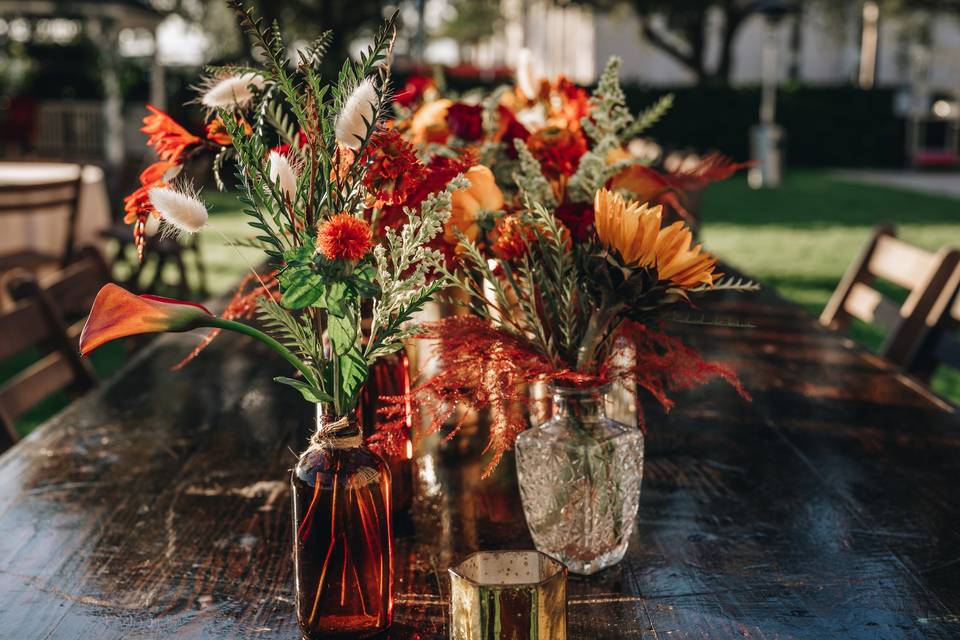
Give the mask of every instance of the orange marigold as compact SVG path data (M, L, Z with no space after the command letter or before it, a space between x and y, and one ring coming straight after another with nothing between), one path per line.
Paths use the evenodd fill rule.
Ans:
M184 151L188 147L201 142L200 138L192 134L176 122L167 114L150 105L146 105L151 114L144 118L141 131L149 136L147 144L154 147L159 157L165 161L178 163Z
M372 247L372 237L371 228L368 222L347 213L339 213L327 219L318 227L317 247L321 254L330 260L359 261Z

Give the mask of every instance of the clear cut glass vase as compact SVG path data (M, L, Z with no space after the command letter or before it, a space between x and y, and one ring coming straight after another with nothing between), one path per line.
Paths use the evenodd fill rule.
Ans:
M609 400L610 385L585 388L549 386L553 405L551 418L540 426L521 433L516 441L516 461L520 492L526 520L537 549L563 563L574 573L590 575L619 562L625 555L638 511L643 469L644 441L642 431L607 418L605 407Z

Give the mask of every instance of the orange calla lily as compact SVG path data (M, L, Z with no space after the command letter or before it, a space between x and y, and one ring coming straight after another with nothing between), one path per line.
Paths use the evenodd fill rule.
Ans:
M98 293L81 334L79 343L81 354L85 356L103 344L121 338L139 334L186 331L203 326L211 326L215 317L204 307L194 303L147 295L135 295L113 283L104 286Z
M79 346L81 354L85 356L104 344L117 339L135 335L166 332L182 332L203 327L224 329L244 334L262 342L281 356L302 374L305 380L316 388L318 384L312 370L286 347L270 336L252 326L232 320L217 317L204 307L195 303L149 295L136 295L111 282L100 289L80 336Z
M475 165L466 171L464 175L471 185L453 193L451 199L451 215L444 232L445 239L453 245L458 242L455 228L471 240L475 240L479 233L478 220L484 212L495 212L504 208L504 195L497 185L492 171L484 165Z

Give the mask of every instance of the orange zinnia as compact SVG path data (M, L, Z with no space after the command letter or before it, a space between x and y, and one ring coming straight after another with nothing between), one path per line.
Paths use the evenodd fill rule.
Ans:
M187 147L201 142L200 138L192 134L173 120L170 116L150 105L146 105L151 114L144 118L141 131L149 136L147 144L154 147L159 157L165 161L179 163L182 155Z
M444 232L444 239L451 244L458 244L455 228L470 240L475 240L479 234L478 221L485 212L493 212L502 210L504 206L504 197L496 182L492 171L484 165L475 165L464 173L465 178L470 182L470 186L453 193L451 199L451 215Z
M718 275L714 273L716 258L702 250L701 245L692 246L692 232L681 222L677 222L664 229L660 228L662 220L662 205L652 207L635 201L627 201L620 195L602 188L595 196L595 228L601 244L608 249L617 251L626 265L642 268L656 267L658 278L662 281L669 281L676 287L689 288L703 284L712 285Z

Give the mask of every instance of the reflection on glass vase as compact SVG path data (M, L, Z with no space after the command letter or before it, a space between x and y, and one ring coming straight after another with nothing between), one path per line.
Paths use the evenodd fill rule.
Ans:
M553 402L552 417L540 427L527 430L518 436L516 444L516 462L520 490L526 521L538 550L562 562L571 572L589 575L619 562L625 554L638 512L643 467L644 441L642 431L607 418L606 411L610 385L598 387L579 388L552 386L548 388Z
M295 576L297 617L303 637L312 640L323 638L360 638L380 633L391 624L393 603L393 570L390 472L384 460L365 446L356 415L334 417L318 412L317 428L309 449L302 454L292 474Z

